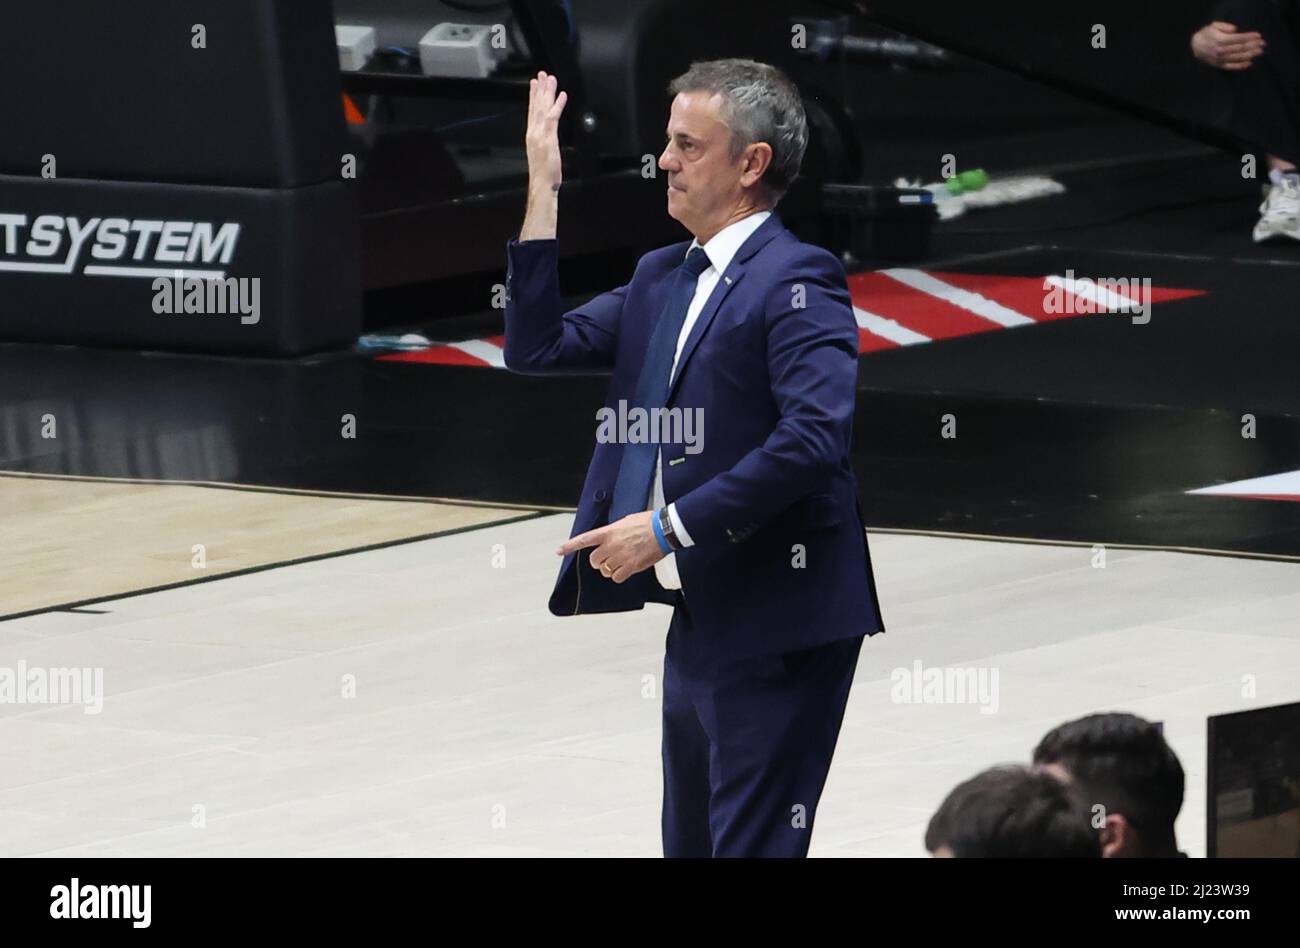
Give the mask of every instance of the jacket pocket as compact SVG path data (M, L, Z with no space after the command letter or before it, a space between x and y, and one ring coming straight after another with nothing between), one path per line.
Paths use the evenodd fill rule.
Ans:
M794 515L791 522L796 525L811 527L829 527L837 525L842 522L843 512L839 503L833 493L819 493L805 497L794 505Z

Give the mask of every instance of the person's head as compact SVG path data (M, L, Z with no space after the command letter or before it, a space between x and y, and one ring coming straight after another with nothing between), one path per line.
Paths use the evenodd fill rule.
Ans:
M774 208L797 177L809 138L804 108L798 88L776 67L743 58L694 62L688 71L671 81L667 91L673 96L666 133L666 146L657 163L667 174L668 214L683 224L703 244L725 226L756 211Z
M1033 752L1033 762L1039 765L1055 765L1068 773L1084 793L1090 808L1100 806L1105 822L1100 830L1104 857L1157 857L1178 855L1174 827L1184 796L1184 772L1177 758L1157 726L1137 716L1125 713L1098 713L1062 724L1045 735Z
M1002 765L985 771L954 788L930 820L925 836L925 848L936 857L979 858L1100 858L1099 834L1090 825L1084 799L1070 782L1045 769L1015 765Z

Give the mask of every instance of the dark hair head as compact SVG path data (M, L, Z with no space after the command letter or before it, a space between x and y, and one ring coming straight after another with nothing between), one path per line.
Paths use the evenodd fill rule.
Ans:
M1049 732L1034 749L1033 763L1063 765L1083 791L1090 805L1101 804L1107 812L1121 814L1134 829L1145 855L1172 855L1176 850L1173 827L1184 797L1184 771L1158 726L1136 715L1125 713L1096 713L1061 725Z
M1074 858L1099 858L1101 854L1099 835L1090 824L1085 801L1076 788L1046 770L1019 765L1005 765L992 768L955 787L929 822L925 836L925 847L932 852L945 845L957 857Z

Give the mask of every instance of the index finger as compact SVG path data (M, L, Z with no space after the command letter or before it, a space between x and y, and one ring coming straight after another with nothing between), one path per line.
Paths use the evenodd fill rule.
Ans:
M571 538L559 547L556 552L560 555L566 555L582 548L598 546L603 540L610 527L606 526L583 533Z
M538 75L530 79L529 118L530 122L535 122L539 117L544 116L553 103L549 93L548 83L549 77L544 71L539 71Z

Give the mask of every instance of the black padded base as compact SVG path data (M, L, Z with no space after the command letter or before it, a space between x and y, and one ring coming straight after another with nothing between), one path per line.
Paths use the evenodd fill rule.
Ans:
M362 310L356 200L346 181L290 189L235 188L166 184L0 176L0 340L264 355L294 355L351 344L360 332ZM158 278L196 279L200 276L234 280L260 279L257 320L248 312L163 313Z

